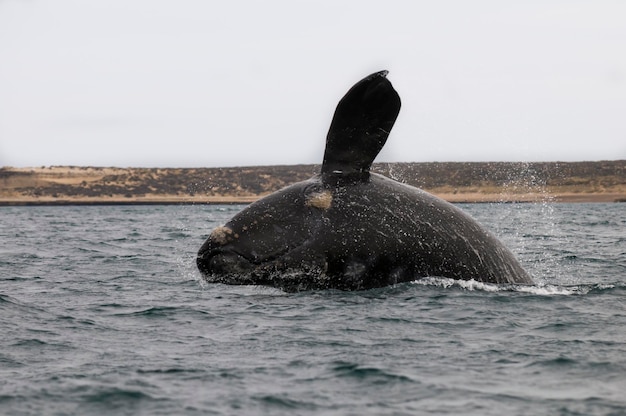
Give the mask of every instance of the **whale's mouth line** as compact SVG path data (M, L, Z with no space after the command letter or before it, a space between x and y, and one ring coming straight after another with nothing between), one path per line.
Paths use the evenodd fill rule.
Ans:
M270 263L275 261L282 257L286 254L292 250L288 247L285 247L284 249L262 256L247 255L242 253L235 249L222 250L221 253L233 253L239 256L247 261L251 264L256 266L260 266L266 263Z
M235 258L240 265L242 261L255 268L268 266L277 261L285 255L292 251L293 247L286 247L283 249L264 256L256 256L242 253L236 249L232 248L225 249L217 248L198 256L198 260L201 260L203 263L210 264L217 259L221 258Z
M287 292L297 292L305 290L311 290L322 287L331 287L332 285L326 273L328 266L324 261L312 261L302 264L299 259L294 263L288 258L280 260L291 253L294 247L288 247L280 251L252 262L235 249L228 248L224 249L218 248L199 254L197 258L198 267L206 281L210 283L219 283L231 285L261 285L279 288Z

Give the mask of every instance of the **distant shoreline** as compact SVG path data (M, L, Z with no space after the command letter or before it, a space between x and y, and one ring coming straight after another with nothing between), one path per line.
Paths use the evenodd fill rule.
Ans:
M0 206L139 205L248 204L290 184L311 178L319 171L319 165L284 165L219 168L133 168L58 166L30 168L0 167ZM626 202L626 160L582 162L441 162L415 163L375 163L372 171L424 190L452 203L530 203L545 202L588 203Z
M21 199L0 199L0 207L15 206L109 206L118 205L122 206L161 205L247 205L263 197L235 198L223 197L218 199L200 198L146 198L102 199L98 198L46 199L27 198ZM626 202L626 198L619 194L569 194L565 195L531 194L521 195L477 194L468 195L436 194L435 195L451 203L542 203L546 202L557 203L611 203Z

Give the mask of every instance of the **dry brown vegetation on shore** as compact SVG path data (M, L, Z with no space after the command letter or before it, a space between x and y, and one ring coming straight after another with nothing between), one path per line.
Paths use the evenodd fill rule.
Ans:
M220 168L118 168L59 166L32 168L0 168L0 204L147 203L248 203L292 183L307 179L319 171L319 165L294 165ZM373 166L373 171L428 191L452 202L525 201L542 201L597 202L626 201L626 160L590 162L539 162L535 163L479 162L378 163Z

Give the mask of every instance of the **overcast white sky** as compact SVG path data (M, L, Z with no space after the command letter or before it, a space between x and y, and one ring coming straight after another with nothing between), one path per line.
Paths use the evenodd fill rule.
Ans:
M626 0L558 1L447 0L442 1L292 0L241 1L169 0L0 0L0 166L84 165L111 166L194 167L312 163L321 163L326 133L337 102L355 82L372 72L386 68L404 106L379 161L517 161L626 159Z

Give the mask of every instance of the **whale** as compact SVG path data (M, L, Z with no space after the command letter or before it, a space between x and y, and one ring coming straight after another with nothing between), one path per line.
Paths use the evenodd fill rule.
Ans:
M490 232L458 207L422 190L369 171L372 163L386 142L399 113L401 104L400 98L387 77L389 71L379 71L364 78L353 86L338 103L328 132L321 170L310 179L290 185L250 204L225 224L214 229L199 250L196 259L197 266L206 282L234 285L259 285L275 287L288 292L331 289L348 290L364 290L413 281L428 277L438 277L501 284L533 284L533 280L510 251Z

